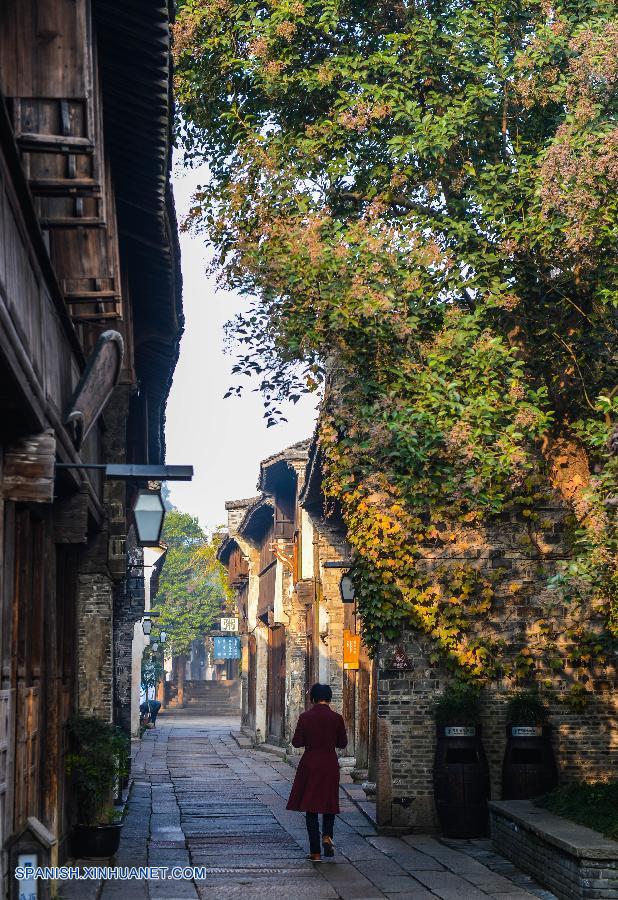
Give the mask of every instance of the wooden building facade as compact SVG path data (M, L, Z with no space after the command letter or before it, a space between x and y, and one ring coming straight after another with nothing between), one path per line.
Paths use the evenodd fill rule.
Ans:
M65 775L68 718L77 710L112 720L130 687L114 654L115 628L132 627L141 610L131 605L126 583L127 512L132 492L123 482L105 481L100 469L80 468L89 464L164 461L164 411L182 331L179 265L173 206L169 189L170 58L168 4L113 0L5 0L0 10L0 553L0 848L32 815L55 836L52 860L65 858L72 813Z

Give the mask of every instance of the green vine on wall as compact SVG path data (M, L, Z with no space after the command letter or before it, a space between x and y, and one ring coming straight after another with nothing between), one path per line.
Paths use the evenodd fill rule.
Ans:
M426 634L437 654L466 678L482 681L507 671L520 680L561 658L581 667L606 657L606 642L618 633L615 512L605 504L616 491L616 465L605 445L618 413L616 349L618 178L618 33L615 5L607 0L553 3L527 1L368 4L349 0L183 0L175 32L179 143L189 164L208 162L209 179L197 192L185 226L204 233L215 249L213 268L224 285L248 296L248 310L229 325L240 347L231 394L241 392L245 376L256 379L264 395L269 426L282 416L282 403L328 382L320 426L328 496L340 503L357 560L355 569L366 641L372 649L410 624ZM474 564L426 569L432 551L466 559L466 535L512 513L523 523L521 549L539 566L540 606L546 605L573 630L573 652L552 635L551 617L541 610L533 633L507 653L492 629L509 576L481 577ZM572 560L560 567L545 548L539 508L559 498L572 510ZM596 635L590 660L575 659L589 632Z

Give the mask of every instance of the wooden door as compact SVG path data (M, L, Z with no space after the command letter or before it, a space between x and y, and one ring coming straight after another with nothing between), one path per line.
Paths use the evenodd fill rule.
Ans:
M256 659L257 653L255 636L251 634L248 638L248 662L247 685L248 694L247 703L247 725L252 731L255 730L256 718Z
M16 522L15 574L13 597L13 633L16 637L14 664L14 675L16 683L15 737L15 767L14 823L17 828L31 815L41 819L41 731L40 726L41 704L41 682L43 659L44 597L44 577L46 560L43 522L30 513L30 509L22 508L17 511Z
M56 741L58 746L55 752L58 831L60 836L67 834L69 828L65 767L69 741L68 730L68 721L74 709L77 686L76 658L75 649L77 637L76 630L77 580L77 557L73 547L57 546L56 553L56 666L59 688L57 699L58 704Z
M281 626L269 628L267 701L267 724L268 740L277 744L282 744L284 735L285 701L285 628Z

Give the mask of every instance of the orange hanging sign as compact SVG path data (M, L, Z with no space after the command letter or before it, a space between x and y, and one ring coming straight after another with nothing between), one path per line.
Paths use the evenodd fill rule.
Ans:
M346 629L344 632L344 643L343 666L344 670L359 670L360 645L360 635L355 634Z

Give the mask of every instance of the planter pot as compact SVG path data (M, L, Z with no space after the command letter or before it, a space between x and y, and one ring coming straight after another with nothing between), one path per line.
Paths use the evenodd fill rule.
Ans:
M377 787L375 782L364 781L361 786L368 800L375 800L377 791Z
M507 741L502 772L502 799L507 800L523 800L532 799L550 791L557 785L557 769L551 741L551 726L509 724L506 728Z
M118 851L123 823L107 825L76 825L73 830L71 841L72 854L75 859L86 858L107 858L112 856Z
M442 832L448 837L465 838L483 837L487 832L488 815L487 802L490 797L490 785L488 765L481 739L481 726L438 725L433 779L436 810Z

